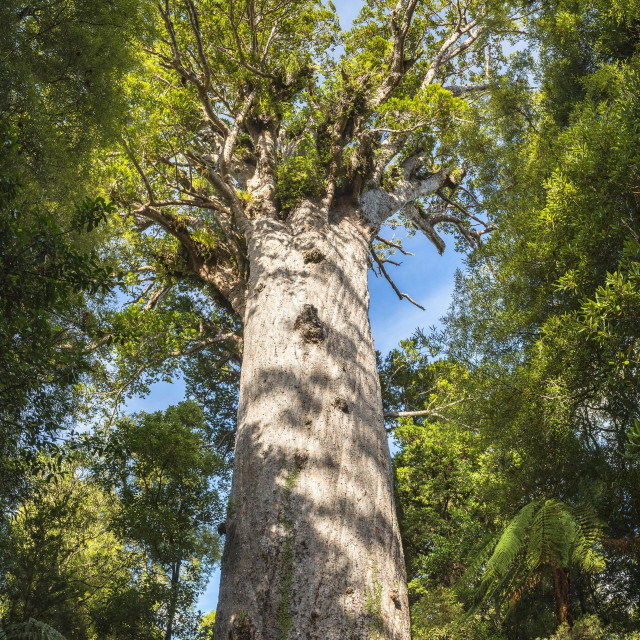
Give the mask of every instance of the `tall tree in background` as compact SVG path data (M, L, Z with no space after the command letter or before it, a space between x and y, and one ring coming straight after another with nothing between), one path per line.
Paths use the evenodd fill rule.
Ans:
M32 481L32 496L23 502L12 518L2 539L0 597L0 626L5 631L33 619L52 626L68 640L84 640L95 637L96 624L115 593L126 591L134 573L140 570L142 556L120 539L109 526L116 500L113 495L104 491L88 474L86 457L66 449L64 462L57 463L41 454L40 466L50 463L50 470L38 474ZM146 612L140 607L139 618Z
M385 274L383 258L371 250L382 225L399 211L402 222L425 233L441 252L445 247L436 225L447 224L474 244L484 228L472 211L477 203L460 188L464 173L457 151L460 132L474 128L467 98L485 89L489 71L500 66L500 47L490 53L490 43L515 26L503 2L445 0L369 2L348 34L339 31L333 7L314 2L166 1L157 5L163 33L147 49L146 71L130 87L137 108L113 168L112 197L120 203L131 244L139 248L144 261L131 270L145 276L138 295L152 308L170 289L188 282L243 325L242 335L233 324L202 323L193 349L242 342L242 367L234 466L215 638L363 638L372 636L405 640L410 630L404 565L392 493L391 468L368 316L367 272L372 258ZM343 43L345 53L336 61L329 48Z
M214 531L215 523L221 521L223 505L215 484L222 465L220 457L207 445L202 410L192 402L183 402L162 412L138 415L120 420L115 430L107 438L103 457L98 463L99 475L105 486L115 492L119 499L113 515L114 528L122 539L141 548L147 563L146 571L153 594L164 640L193 634L197 621L193 609L196 598L203 591L213 566L220 556L218 535ZM117 619L117 611L113 610L111 615Z
M203 441L206 436L201 409L187 402L153 414L142 414L121 419L105 441L104 434L86 435L83 447L66 445L58 462L41 454L41 467L50 467L32 479L33 495L18 507L3 534L0 555L0 629L8 631L33 619L52 626L68 640L84 640L113 637L125 640L153 640L195 636L199 617L195 602L205 589L212 568L220 556L220 540L214 529L224 508L216 486L222 459Z
M111 210L91 182L91 154L117 137L118 124L126 110L120 79L133 65L132 40L142 22L137 1L96 2L40 0L30 3L8 0L0 6L0 138L3 151L0 160L0 366L4 373L0 382L0 508L4 513L25 496L30 464L36 460L35 450L52 444L71 419L73 386L89 368L84 352L83 331L90 297L109 288L112 274L91 250L97 240L86 233Z

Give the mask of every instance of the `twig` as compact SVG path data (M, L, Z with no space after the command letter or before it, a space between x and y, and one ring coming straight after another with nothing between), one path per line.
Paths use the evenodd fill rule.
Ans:
M413 256L416 255L403 249L401 245L392 241L385 239L379 236L375 236L375 239L387 245L400 251L402 254L407 255Z

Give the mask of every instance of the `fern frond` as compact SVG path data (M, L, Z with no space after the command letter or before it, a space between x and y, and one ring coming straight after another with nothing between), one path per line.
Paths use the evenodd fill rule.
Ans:
M573 515L576 528L576 535L571 552L572 562L588 573L598 573L605 568L605 559L599 544L603 534L601 525L594 510L590 504L584 504L573 508Z
M470 560L468 561L466 570L460 580L463 585L473 581L482 573L487 562L491 556L500 538L500 535L493 535L472 553Z
M0 640L67 640L64 636L55 629L49 625L31 618L26 622L12 625L4 630L0 629Z
M482 581L490 582L504 578L518 554L524 549L527 539L529 530L539 503L538 501L534 501L523 507L520 511L511 521L500 538L493 552L486 565Z
M601 571L604 567L604 558L598 547L602 532L594 510L588 503L574 508L556 499L542 500L538 499L524 506L510 522L496 543L489 558L485 549L472 563L464 577L468 578L484 568L477 592L477 603L473 610L477 611L481 604L496 596L509 596L513 603L520 598L523 591L536 583L542 567L548 564L554 564L569 569L573 566L590 573Z
M526 561L529 568L533 570L546 563L552 561L564 567L568 567L570 551L576 532L576 527L571 513L563 503L553 499L549 499L542 504L536 513L532 523Z

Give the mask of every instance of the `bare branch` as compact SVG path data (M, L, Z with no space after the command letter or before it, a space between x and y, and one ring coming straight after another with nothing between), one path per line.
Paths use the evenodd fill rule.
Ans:
M154 52L162 61L162 67L176 70L182 78L195 86L206 117L211 125L225 135L229 135L229 129L225 122L215 113L208 96L208 89L210 85L211 70L202 51L203 60L202 64L207 66L204 72L205 83L201 81L197 74L191 69L186 68L183 64L183 56L179 46L170 14L168 1L165 0L165 6L157 5L162 17L167 32L170 38L169 44L172 54L172 58L168 59L160 54ZM195 15L193 19L190 12L190 20L195 21L197 32L194 28L194 34L198 43L199 32L199 24ZM199 48L203 45L200 40ZM206 78L209 73L209 79Z
M249 111L252 106L257 94L257 88L254 88L246 99L240 113L236 116L235 121L225 140L222 153L220 159L220 164L221 172L224 176L228 174L232 156L240 130Z
M434 245L440 255L442 255L446 247L444 240L440 236L434 228L434 224L415 203L409 203L404 209L404 211L407 216L415 225Z
M242 347L242 338L231 331L230 333L222 334L208 338L196 343L185 349L181 350L175 350L167 354L167 358L176 358L188 356L201 351L214 344L227 341L232 341Z
M135 168L138 173L142 179L144 184L147 191L148 196L151 203L155 202L155 197L152 189L151 184L146 174L143 170L141 166L138 162L135 156L124 138L122 138L121 142L125 150L127 155L131 161Z
M232 186L225 181L220 174L216 172L206 158L191 151L186 151L185 156L194 162L196 168L202 177L208 180L210 183L227 202L235 221L247 238L251 236L253 228L251 221L247 216L241 203ZM218 217L224 229L226 224L225 232L230 238L234 237L229 226L229 222L219 215Z
M458 202L451 200L440 191L436 193L441 199L451 206L457 209L462 213L479 224L485 227L486 231L490 231L494 229L493 225L490 224L468 211L469 210Z
M429 416L434 415L435 412L431 409L425 409L427 410L413 411L390 411L384 413L384 418L393 418L412 417Z
M143 291L137 295L131 300L123 304L123 306L129 306L137 303L143 299L149 292L157 282L157 278L152 278L151 281Z
M169 292L172 287L173 286L169 285L164 287L159 288L149 299L145 305L144 310L147 311L154 309L157 305L160 300Z
M424 311L426 309L423 307L409 296L409 295L400 291L390 277L384 267L383 263L379 257L375 253L375 251L371 251L371 254L378 266L380 271L389 283L394 291L397 295L400 300L405 299L417 307Z
M400 14L403 8L403 0L398 0L398 3L391 13L390 22L394 43L388 74L381 86L373 102L374 105L378 105L385 101L401 81L406 71L406 63L404 53L404 46L418 0L408 0L406 7L404 7L404 14L401 25L399 22Z
M422 82L421 87L423 89L432 83L435 79L438 71L441 66L455 57L471 46L473 43L486 28L485 26L479 26L473 31L477 24L477 20L473 20L465 24L458 24L456 28L442 44L438 52L435 56ZM466 40L453 50L450 49L466 34L469 34Z
M420 167L424 160L421 156L415 156L406 160L403 166L405 178L399 186L391 193L379 188L373 188L365 192L360 198L360 205L363 212L371 224L378 229L386 219L410 203L434 193L443 187L457 167L446 167L421 179L415 177L416 170Z

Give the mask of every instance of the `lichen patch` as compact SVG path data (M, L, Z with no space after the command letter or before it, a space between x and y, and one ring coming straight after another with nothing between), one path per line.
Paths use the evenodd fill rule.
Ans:
M229 632L230 640L255 640L255 631L245 611L240 610L237 614L232 615L231 620L231 628Z

